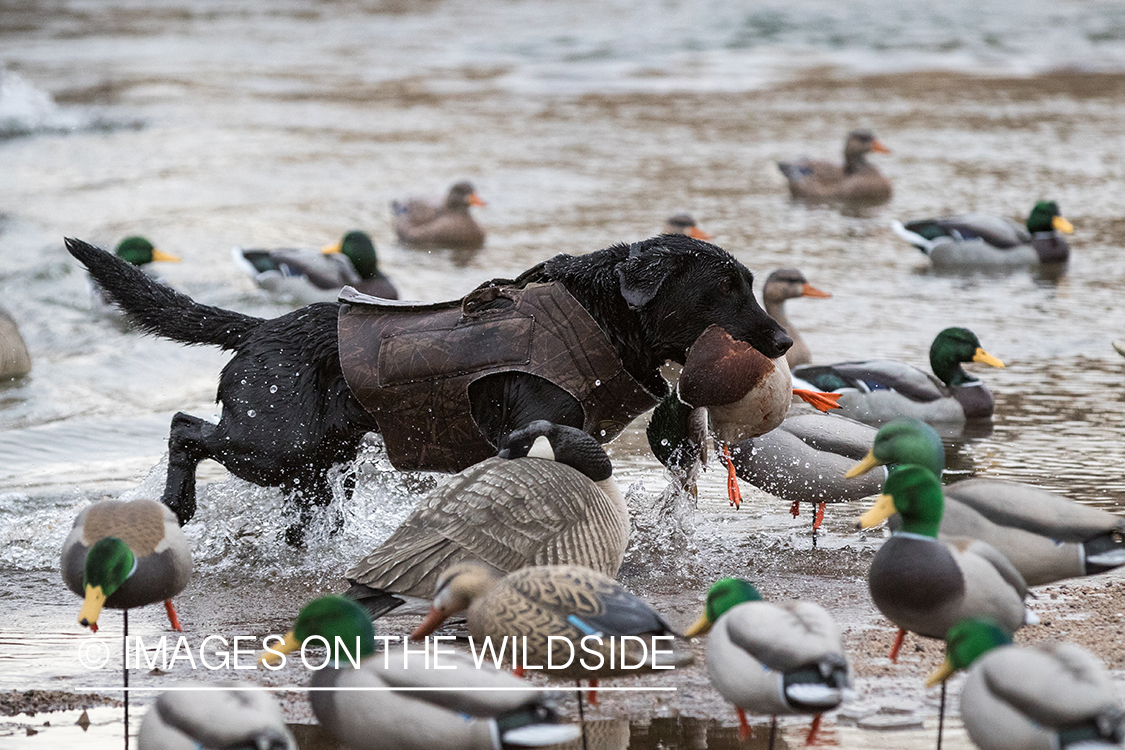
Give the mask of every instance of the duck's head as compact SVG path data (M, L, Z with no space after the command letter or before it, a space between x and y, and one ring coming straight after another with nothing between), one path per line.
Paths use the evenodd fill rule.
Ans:
M929 357L932 370L937 377L948 386L955 386L977 381L961 368L961 363L974 362L985 364L1003 369L1004 363L981 348L979 340L973 332L965 328L952 327L943 330L935 338L930 348Z
M706 439L705 425L693 425L692 415L695 409L682 401L674 391L663 400L652 413L646 431L646 438L653 454L661 464L674 471L685 472L700 456L701 441ZM692 435L693 429L699 429L700 435Z
M674 215L668 218L661 233L664 234L676 234L689 236L698 240L707 241L713 239L713 235L706 232L700 228L694 218L689 214L684 213Z
M897 511L903 519L901 531L936 538L944 510L944 500L940 484L934 473L924 466L910 464L898 466L890 471L880 494L871 508L859 518L859 528L871 528L881 523Z
M430 611L419 626L411 634L411 640L420 640L438 628L446 618L469 608L474 600L482 596L494 587L499 579L497 575L491 568L476 562L466 562L451 567L440 576L435 586L435 592Z
M1034 207L1030 213L1026 224L1028 231L1032 233L1057 231L1069 234L1073 232L1073 225L1061 215L1058 204L1054 201L1040 201Z
M717 620L730 609L742 603L762 600L760 593L750 582L740 578L727 577L717 581L708 592L704 613L700 617L684 634L687 638L694 637L707 633Z
M78 616L78 623L96 633L98 629L97 621L106 600L116 592L134 572L136 568L136 560L132 551L124 541L115 537L104 537L91 546L86 556L83 585L85 596L83 605Z
M992 649L1013 643L1011 636L994 622L986 619L967 618L952 626L946 635L947 652L944 664L927 679L927 687L942 683L959 670L968 668L978 658Z
M901 417L887 423L876 434L873 446L865 457L848 471L845 476L850 479L863 474L877 466L915 464L924 466L940 478L945 462L944 447L938 434L929 424L912 417Z
M810 285L802 272L797 269L780 269L774 271L767 278L762 290L763 300L767 303L780 303L786 300L802 297L823 298L831 298L831 294L820 290Z
M447 195L446 203L446 207L452 209L465 209L470 206L477 206L482 207L488 205L476 194L475 189L471 183L467 181L463 181L455 184L451 187Z
M131 236L122 240L115 249L115 254L122 259L136 266L142 266L155 261L174 262L181 262L179 257L160 251L146 238L139 236Z
M362 231L349 231L337 244L324 247L321 252L325 254L340 253L348 258L360 277L366 279L374 277L378 271L378 267L375 246L369 235Z
M340 662L349 661L355 662L373 654L375 650L374 629L369 614L356 602L341 596L333 595L318 598L305 605L300 612L292 630L287 632L281 645L271 647L260 655L259 662L267 664L276 664L282 655L299 650L308 638L318 636L328 642L333 660ZM359 653L354 654L357 642Z
M864 129L850 131L846 139L844 152L846 161L852 161L862 157L869 153L878 153L891 154L890 150L877 139L872 131Z

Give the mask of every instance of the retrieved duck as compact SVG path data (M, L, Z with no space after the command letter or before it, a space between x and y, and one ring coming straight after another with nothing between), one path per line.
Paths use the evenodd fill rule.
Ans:
M1061 214L1055 201L1040 201L1032 209L1024 226L1006 217L975 213L940 218L911 221L904 225L894 220L891 225L894 232L928 256L935 267L951 267L972 265L991 266L1014 266L1065 262L1069 256L1069 245L1061 233L1073 233L1073 226Z
M70 590L85 600L78 617L79 623L97 633L99 616L103 607L129 609L163 601L171 626L182 631L171 600L186 587L192 572L190 548L172 511L160 503L145 498L131 501L105 500L90 505L79 514L64 544L61 556L62 577Z
M661 232L663 234L675 234L686 235L699 240L707 241L713 239L713 236L700 228L694 218L689 214L684 213L674 215L668 218Z
M27 375L31 369L31 360L25 343L13 318L4 310L0 308L0 382L11 380Z
M744 710L773 716L789 714L816 714L818 722L821 713L834 709L844 700L844 690L850 686L849 667L838 628L829 614L820 605L799 601L775 603L765 602L752 584L742 579L724 578L714 584L708 594L704 615L685 633L685 637L694 637L709 632L706 661L709 680L718 692L735 705L740 724L740 740L751 734Z
M837 201L859 204L878 204L887 202L892 196L891 182L867 161L867 153L891 153L869 130L856 130L849 133L845 141L843 165L831 162L805 159L795 162L781 162L777 165L787 180L792 197L812 202L828 202Z
M443 204L437 205L418 199L411 199L404 202L393 201L394 227L400 241L415 248L447 248L457 250L476 250L483 246L485 238L484 231L469 213L469 206L486 206L485 202L478 197L470 182L459 182L451 187Z
M307 638L319 637L336 646L331 656L331 666L314 672L310 697L313 711L321 725L336 739L354 750L430 750L437 747L452 750L493 750L502 746L541 746L570 741L580 736L576 726L559 724L545 693L534 690L524 681L486 665L479 669L470 656L445 648L438 654L420 649L389 648L376 656L374 628L363 608L341 596L325 596L306 604L280 646L267 647L260 660L272 669L284 655L301 649Z
M247 249L236 247L232 249L232 256L236 264L246 272L260 288L272 294L305 304L320 301L336 301L340 290L345 286L350 286L365 294L386 299L398 299L398 293L393 284L379 268L375 247L369 235L361 231L350 231L338 243L325 247L320 251L292 249Z
M596 438L581 430L538 420L510 434L501 444L500 454L460 473L430 494L386 541L345 574L352 586L347 595L362 602L375 618L409 601L430 602L439 576L452 566L465 561L478 561L503 574L534 565L581 565L615 577L627 545L630 526L628 507L612 476L611 462Z
M831 294L820 290L810 284L802 273L796 269L781 269L773 271L765 282L762 293L764 308L769 316L781 325L793 340L793 344L785 355L789 368L811 363L811 353L809 348L785 314L784 305L786 300L803 297L818 298L830 298Z
M1000 368L1004 367L1003 362L983 350L976 335L966 328L945 328L934 339L929 354L933 375L900 361L881 359L843 362L830 365L811 365L794 368L792 375L797 386L839 393L840 414L866 423L879 425L900 416L912 416L932 424L960 425L970 420L991 419L993 412L993 397L981 380L965 372L960 365L966 362L977 362Z
M1015 646L1007 632L987 620L969 619L957 623L948 633L946 664L930 677L930 686L944 681L957 670L970 669L960 697L961 718L972 741L983 750L1047 750L1053 748L1119 748L1125 745L1125 713L1112 679L1100 660L1088 651L1071 643L1040 643L1029 646Z
M238 748L258 750L297 750L298 746L286 724L280 707L274 698L262 690L201 690L188 692L169 691L161 694L145 715L137 740L138 750L196 750Z

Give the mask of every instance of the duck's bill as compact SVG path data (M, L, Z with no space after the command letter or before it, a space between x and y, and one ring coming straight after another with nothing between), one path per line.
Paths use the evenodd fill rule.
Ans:
M1052 225L1055 230L1068 234L1074 232L1073 225L1068 220L1061 216L1055 216L1052 220Z
M891 150L879 141L874 139L871 146L871 151L877 153L889 154L892 153Z
M978 347L974 353L973 360L975 362L986 364L998 368L1004 368L1005 366L1003 362L997 358L991 355L981 348Z
M440 610L436 608L432 608L422 622L411 634L411 640L420 640L434 631L439 627L446 618L446 615Z
M874 505L866 512L860 516L858 523L859 528L865 529L874 527L885 521L896 512L892 495L880 494L877 498Z
M468 199L470 205L475 206L483 207L488 204L483 200L474 192L470 195Z
M153 261L174 262L181 262L181 258L177 256L164 252L154 248L152 252Z
M342 253L342 241L334 244L327 245L321 248L321 254L329 254Z
M866 456L845 473L845 478L850 479L860 476L882 464L874 455L873 450L869 450Z
M821 392L804 389L793 389L793 394L797 396L817 409L822 412L828 412L829 410L842 408L837 403L842 394Z
M264 664L273 664L280 660L284 654L287 654L300 649L302 644L296 637L292 630L285 634L283 642L279 645L273 646L268 650L263 651L259 656L258 662Z
M695 226L692 226L689 231L689 236L695 239L705 241L713 239L713 235Z
M944 682L955 673L956 669L948 659L942 665L927 678L926 687L932 687Z
M685 631L684 636L686 638L693 638L704 634L708 632L712 626L712 624L707 617L704 613L692 626Z
M93 586L87 585L83 605L78 616L78 623L85 627L89 627L92 632L96 633L98 629L97 621L107 598L101 586Z
M802 285L802 296L816 298L830 298L832 297L831 293L820 290L810 284L806 283Z

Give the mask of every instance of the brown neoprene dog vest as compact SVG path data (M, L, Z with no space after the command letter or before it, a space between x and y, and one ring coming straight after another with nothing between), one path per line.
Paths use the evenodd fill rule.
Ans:
M433 304L395 303L363 295L346 286L342 292L338 327L340 360L348 387L378 423L390 461L396 469L457 472L496 454L470 414L469 385L481 377L496 373L523 372L543 378L568 392L580 403L584 414L583 429L603 443L611 441L635 418L660 402L627 372L607 336L592 317L559 283L544 283L521 288L491 287L478 289L460 300Z

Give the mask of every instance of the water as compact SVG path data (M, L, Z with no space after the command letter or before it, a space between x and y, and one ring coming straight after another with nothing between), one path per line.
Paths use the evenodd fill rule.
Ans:
M1110 2L766 2L595 2L259 3L195 2L7 4L0 20L0 302L19 322L35 363L31 377L0 389L0 632L0 689L55 686L85 691L103 680L76 667L70 651L87 638L73 623L77 601L58 582L57 552L77 510L101 495L160 493L168 419L178 410L215 419L214 388L226 355L135 335L90 313L83 276L61 246L64 235L111 246L126 234L144 234L185 262L159 269L164 280L202 301L266 317L285 310L260 295L229 261L231 245L323 245L355 227L373 233L383 266L406 298L433 300L460 296L486 278L511 276L557 252L582 253L652 235L670 214L686 210L757 274L794 265L835 298L789 304L817 362L883 355L924 364L931 338L945 325L967 325L1008 368L979 370L998 400L992 432L950 449L958 472L1027 481L1112 510L1125 501L1121 438L1124 362L1108 344L1125 334L1120 207L1125 201L1119 125L1125 112L1125 7ZM720 573L748 574L770 596L805 596L830 604L854 641L880 629L861 580L875 542L851 531L855 508L832 508L818 552L810 553L805 516L791 520L784 504L744 488L748 502L738 514L725 509L720 476L706 476L698 509L661 499L666 481L635 429L612 447L616 470L639 515L625 580L683 625L693 620L707 583ZM293 552L276 541L285 523L278 494L233 480L214 462L200 466L201 513L189 528L199 573L178 605L195 631L257 636L286 629L304 599L341 585L340 572L387 535L434 478L391 473L374 440L359 465L360 490L337 537L318 525L309 552ZM1063 273L939 275L888 230L888 221L970 209L1022 216L1040 198L1056 199L1076 228L1072 260ZM836 156L847 129L871 126L895 154L876 159L896 185L891 205L854 214L790 203L774 161L801 155ZM394 245L387 204L408 194L437 194L468 177L490 205L476 214L490 232L486 248L471 256L410 251ZM731 725L733 718L696 669L673 700L610 698L604 717L628 714L634 738L657 736L645 726L681 713ZM936 699L910 678L868 675L860 686L864 696L913 701L928 718L928 731L894 735L893 744L931 742ZM68 741L57 727L30 738L0 725L0 745ZM115 747L121 724L101 712L87 736ZM840 726L833 742L880 747L882 734ZM131 633L165 634L159 608L132 616ZM722 746L715 732L696 727L668 746ZM285 704L295 722L310 718L300 696ZM158 685L160 678L136 673L134 685Z

